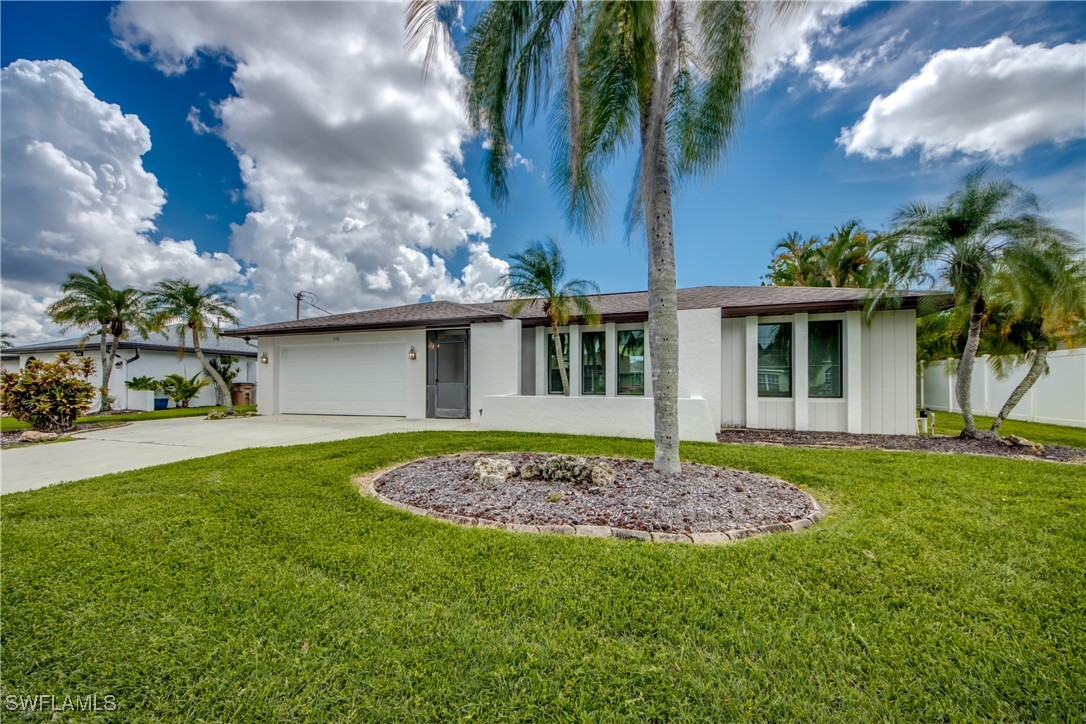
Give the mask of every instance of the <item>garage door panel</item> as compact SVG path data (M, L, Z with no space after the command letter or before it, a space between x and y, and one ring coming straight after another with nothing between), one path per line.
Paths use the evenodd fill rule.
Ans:
M406 416L406 344L386 344L334 345L292 348L284 348L281 354L281 408L283 413Z

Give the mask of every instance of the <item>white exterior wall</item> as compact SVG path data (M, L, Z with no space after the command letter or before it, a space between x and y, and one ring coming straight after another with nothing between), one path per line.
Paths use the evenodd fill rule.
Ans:
M720 376L722 421L724 425L758 428L910 434L915 432L916 394L912 370L915 366L915 313L911 310L876 313L871 325L863 324L860 312L782 315L725 319L721 320ZM792 323L793 392L790 398L759 397L757 389L757 325L769 323ZM842 321L842 398L808 398L808 324L817 321Z
M654 431L653 412L653 401L651 397L621 397L542 395L532 396L508 395L486 397L486 414L479 421L481 429L623 437L651 439ZM715 442L718 427L714 427L708 403L705 399L679 398L679 434L682 441Z
M706 400L713 430L720 430L722 415L722 328L719 308L684 310L678 311L678 322L680 345L678 397Z
M259 354L268 356L268 364L257 363L257 401L259 413L267 415L281 414L283 394L279 364L284 349L292 347L312 347L360 344L397 344L402 346L405 369L406 403L405 407L407 419L421 419L426 417L426 333L424 329L277 336L259 338ZM416 351L416 360L408 359L408 351L412 346ZM474 338L473 334L471 365L475 365Z
M1048 356L1049 374L1041 377L1011 413L1010 419L1072 426L1086 428L1086 349L1051 351ZM991 368L988 356L977 358L974 374L973 388L974 414L994 417L1026 373L1029 365L1012 365L1007 379L998 380ZM920 405L934 410L960 412L953 393L956 383L955 364L941 360L927 366L922 375Z
M861 360L861 375L862 433L914 435L917 404L915 377L916 361L916 323L914 310L878 312L862 331Z
M486 416L488 401L495 395L518 394L520 386L521 363L520 359L522 343L520 320L506 320L499 323L477 323L471 325L470 340L470 387L469 392L470 414L472 421L478 422Z
M745 392L746 376L745 320L740 317L721 320L721 423L725 426L746 426L746 396Z
M121 349L118 354L115 363L120 362L122 367L114 367L110 381L110 393L115 399L113 408L147 411L154 410L154 393L150 391L136 391L127 389L125 382L136 377L147 376L160 379L170 374L178 373L186 377L199 373L204 377L202 365L193 353L187 353L183 359L179 360L175 351L141 349L139 358L131 362L126 361L135 356L135 349ZM234 382L241 383L256 382L254 371L253 358L240 356L235 353L231 355L237 358L240 372ZM202 389L190 403L190 407L210 406L216 403L215 387L213 383ZM97 388L102 384L101 360L96 350L92 351L88 348L83 355L94 359L96 372L90 380ZM36 352L20 355L20 369L31 357L52 362L61 353ZM204 353L209 359L224 356L217 353ZM97 410L99 406L97 395L91 409Z

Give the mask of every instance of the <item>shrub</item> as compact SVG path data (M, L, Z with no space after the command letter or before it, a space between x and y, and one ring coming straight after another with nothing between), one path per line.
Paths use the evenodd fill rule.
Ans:
M208 360L209 365L222 377L227 389L231 388L233 382L240 373L240 366L235 366L238 362L238 358L233 356L223 356L216 358L212 358ZM223 396L223 392L220 388L216 387L216 404L223 405L226 401Z
M187 379L179 373L174 373L165 377L160 383L167 396L179 407L187 408L191 400L198 395L201 389L212 383L208 378L200 379L200 372Z
M97 389L88 379L95 373L94 361L88 357L75 359L70 353L58 354L55 362L31 359L19 373L4 372L0 381L0 404L6 412L16 419L30 424L34 430L58 433L70 429L77 418L86 413L91 407Z
M130 390L155 392L163 388L163 382L150 376L137 376L130 380L126 381L126 385Z

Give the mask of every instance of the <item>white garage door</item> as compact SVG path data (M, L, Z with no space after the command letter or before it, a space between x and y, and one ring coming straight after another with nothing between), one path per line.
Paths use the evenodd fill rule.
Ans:
M394 344L336 345L282 348L280 366L281 411L285 413L306 414L406 416L406 345Z

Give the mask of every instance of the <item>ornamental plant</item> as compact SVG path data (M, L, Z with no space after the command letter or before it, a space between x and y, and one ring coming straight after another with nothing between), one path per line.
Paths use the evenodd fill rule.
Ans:
M163 388L162 381L156 379L150 376L137 376L132 379L125 382L126 386L131 390L140 391L148 391L155 392Z
M69 353L58 354L55 362L32 359L18 373L4 372L0 378L0 404L5 412L18 420L29 423L35 431L59 433L70 429L78 418L90 409L97 391L89 379L95 372L94 361L88 357L75 358Z
M178 373L172 373L159 382L167 397L173 401L177 407L188 408L191 400L197 396L201 389L211 384L210 379L200 378L200 373L193 374L189 379Z

